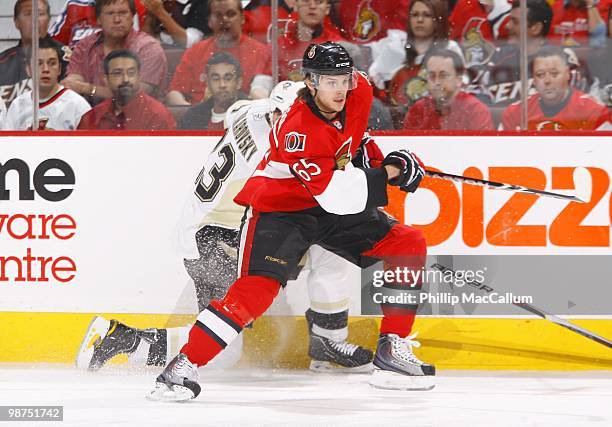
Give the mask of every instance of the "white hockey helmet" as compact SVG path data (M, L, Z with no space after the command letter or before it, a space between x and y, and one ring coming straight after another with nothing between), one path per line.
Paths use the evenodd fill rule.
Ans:
M297 92L306 86L303 82L281 81L275 86L270 95L270 112L273 113L278 109L283 114L289 109L297 97Z

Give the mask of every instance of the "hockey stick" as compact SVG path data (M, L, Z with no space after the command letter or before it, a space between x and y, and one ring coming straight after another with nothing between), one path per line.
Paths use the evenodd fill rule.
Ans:
M479 179L429 170L425 170L425 174L433 178L445 179L457 182L462 183L485 187L493 189L505 190L561 199L583 203L587 202L590 198L590 173L584 168L579 167L574 169L574 179L575 195L566 195L557 193L534 189L522 186Z
M512 304L540 317L572 331L612 349L612 341L561 318L532 305L524 303L513 303ZM444 273L451 272L454 277L455 272L451 269L435 262L431 267ZM495 291L488 286L482 287L482 283L475 280L467 284L482 289L483 289L488 293Z

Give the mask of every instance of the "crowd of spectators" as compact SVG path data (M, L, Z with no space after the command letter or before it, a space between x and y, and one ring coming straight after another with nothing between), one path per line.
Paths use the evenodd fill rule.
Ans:
M519 34L522 25L527 31L528 84L528 128L532 130L610 129L612 100L612 0L527 0L527 22L521 22L519 3L506 0L278 0L278 80L299 80L303 52L310 43L331 40L343 44L355 60L356 68L369 74L376 96L368 126L377 130L520 130L520 106L521 94ZM94 130L156 130L175 129L222 130L226 110L237 100L266 98L273 87L271 1L262 0L67 0L62 11L52 21L48 0L14 0L14 24L21 37L17 45L0 53L0 127L6 130ZM39 124L32 124L31 34L33 1L38 1L40 45L38 58Z

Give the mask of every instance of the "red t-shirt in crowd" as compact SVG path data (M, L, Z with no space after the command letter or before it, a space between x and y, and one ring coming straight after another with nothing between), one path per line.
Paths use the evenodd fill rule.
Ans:
M528 130L595 130L610 120L610 114L608 108L590 96L577 90L572 90L571 95L556 108L546 113L542 108L539 94L531 95L528 99ZM504 130L520 130L520 102L516 102L507 107L502 114L502 125Z
M561 44L568 46L589 46L588 11L586 8L577 8L570 5L566 7L563 0L556 0L552 6L553 10L553 17L550 31L548 37L553 40L557 40ZM600 0L598 5L596 6L604 23L608 25L609 10L612 5L611 0Z
M166 56L158 40L145 33L131 30L124 42L124 47L136 53L140 61L140 77L141 81L157 88L156 93L160 95L165 92L166 78L168 68ZM97 86L106 87L103 63L105 56L103 41L103 33L99 32L85 38L76 44L69 63L67 74L77 74L81 76L87 81Z
M232 55L240 62L242 69L242 91L248 94L253 77L257 75L271 75L271 52L267 46L245 35L241 35L239 42L236 46L224 49L219 48L214 37L209 38L201 41L185 51L176 70L169 89L171 91L177 91L183 94L188 102L196 104L204 99L207 86L204 80L206 65L211 56L217 52L224 51Z
M79 130L139 130L148 131L171 130L176 128L176 123L174 117L166 108L163 104L141 91L122 109L121 114L115 114L113 102L111 99L107 99L82 116L81 120L78 127Z
M387 29L400 29L405 31L408 20L408 10L411 0L341 0L337 8L341 26L342 35L348 40L354 43L366 43L383 38L387 35Z
M311 41L300 41L297 36L297 21L291 21L288 27L288 32L283 35L279 40L279 69L281 80L290 80L297 81L302 80L301 71L302 58L307 47L312 43L322 43L326 41L336 41L343 40L342 36L333 26L323 26L322 33Z
M408 111L404 120L404 130L495 130L491 114L486 105L480 101L473 95L463 92L459 92L455 97L449 108L448 114L442 116L436 108L433 98L429 96L422 98L413 105Z

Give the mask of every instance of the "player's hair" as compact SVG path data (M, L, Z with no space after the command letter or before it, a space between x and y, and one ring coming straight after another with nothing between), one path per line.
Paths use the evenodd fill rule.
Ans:
M17 0L14 5L14 12L13 17L16 19L21 12L22 8L25 3L30 3L35 0ZM42 0L45 5L46 9L47 16L50 16L50 6L48 0Z
M460 76L465 72L465 66L463 58L455 51L443 48L438 48L440 49L435 49L428 53L427 58L422 62L426 67L429 60L433 57L449 58L453 61L453 66L457 75Z
M448 39L449 28L448 19L448 8L446 0L415 0L411 2L408 12L410 14L417 3L423 3L430 11L433 16L434 26L432 37L434 41L433 47L440 43L445 43ZM405 64L408 66L413 66L418 55L414 41L415 37L410 24L410 19L408 19L406 30L407 34L407 41L405 47L405 55L406 53Z
M135 4L135 0L96 0L95 7L95 11L97 19L100 15L104 6L110 5L118 2L122 2L127 1L128 4L132 15L135 15L137 12Z
M531 60L529 65L531 74L535 70L533 70L536 59L541 58L546 58L556 56L562 59L564 65L568 67L570 66L569 59L567 54L561 46L547 45L542 47L539 51L534 54Z
M207 15L205 15L210 17L211 13L211 7L213 3L228 1L232 1L230 0L207 0ZM241 14L243 14L243 10L242 1L240 0L234 0L237 4L238 7Z
M103 65L105 75L108 75L110 70L110 61L117 58L128 58L133 60L136 62L138 71L140 71L141 66L140 61L136 53L130 50L126 49L116 50L111 52L104 58Z
M527 23L529 27L537 23L542 23L542 30L539 36L543 37L547 36L550 30L553 16L553 11L547 0L527 0ZM512 4L513 9L520 7L520 0L514 0Z
M205 69L207 75L211 66L216 65L222 63L229 64L234 66L236 71L236 77L241 79L242 75L242 68L240 62L232 55L226 52L220 51L211 56L209 60L207 61Z

